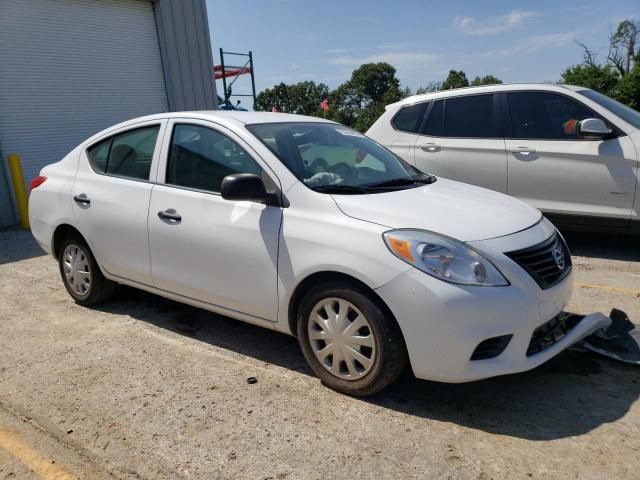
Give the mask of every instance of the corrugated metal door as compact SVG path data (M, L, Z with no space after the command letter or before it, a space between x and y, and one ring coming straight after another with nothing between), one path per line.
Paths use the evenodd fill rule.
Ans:
M0 150L6 163L6 153L15 152L21 154L26 182L36 176L43 165L57 161L82 140L94 133L117 122L138 116L168 110L167 97L153 7L152 3L138 0L1 0L0 5ZM5 186L0 183L0 209L11 211Z

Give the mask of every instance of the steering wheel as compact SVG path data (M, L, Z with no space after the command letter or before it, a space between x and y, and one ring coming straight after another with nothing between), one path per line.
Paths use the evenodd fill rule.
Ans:
M343 162L341 162L334 165L330 168L330 171L338 175L343 178L349 178L352 174L352 167L351 167L347 164Z

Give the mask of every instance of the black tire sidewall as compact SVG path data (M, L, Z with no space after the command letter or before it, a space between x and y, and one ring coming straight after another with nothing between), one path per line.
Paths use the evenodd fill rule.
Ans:
M335 284L333 285L320 285L307 293L300 304L297 325L297 335L305 359L315 373L324 384L335 390L355 396L370 395L382 389L390 382L386 371L388 367L389 332L395 330L390 323L396 321L388 318L388 314L365 292L353 286L346 284ZM374 337L376 352L373 367L363 378L356 380L344 380L336 377L320 364L313 351L308 336L308 323L312 309L319 302L329 297L333 297L347 300L357 307L368 320Z
M59 252L60 252L58 261L60 274L65 288L71 297L80 305L92 305L102 300L102 293L105 282L109 282L102 274L100 268L95 259L91 250L85 241L74 237L67 237L62 241ZM89 262L91 271L91 282L88 295L82 296L78 296L68 284L64 271L63 263L64 259L64 252L69 245L75 245L81 248L84 252Z

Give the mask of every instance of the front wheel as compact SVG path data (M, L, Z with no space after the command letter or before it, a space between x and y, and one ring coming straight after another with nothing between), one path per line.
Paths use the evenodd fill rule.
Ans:
M402 335L396 322L375 297L356 285L345 282L320 285L308 292L300 305L297 329L298 338L305 358L318 377L329 387L346 394L361 396L374 394L393 382L404 370L407 364L407 355Z
M62 279L67 291L78 304L86 306L97 304L111 297L115 291L116 283L111 281L104 277L90 249L84 240L74 237L69 237L63 240L60 251L62 252L59 257L59 268Z

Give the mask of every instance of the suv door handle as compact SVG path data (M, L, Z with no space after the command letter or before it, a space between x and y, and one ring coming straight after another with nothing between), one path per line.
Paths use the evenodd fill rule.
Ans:
M82 193L83 194L75 195L73 198L74 201L84 206L89 206L91 202L89 198L88 198L86 194Z
M420 147L423 151L428 152L437 152L441 149L440 145L433 143L426 143L421 145L420 146Z
M174 222L179 223L180 222L182 217L173 209L166 209L168 210L158 212L158 217L161 219L166 220L170 220Z
M524 147L525 146L521 146L519 147L514 147L510 149L511 152L515 154L527 155L532 154L537 152L534 148Z

